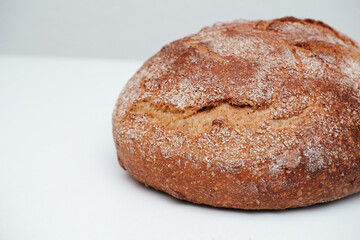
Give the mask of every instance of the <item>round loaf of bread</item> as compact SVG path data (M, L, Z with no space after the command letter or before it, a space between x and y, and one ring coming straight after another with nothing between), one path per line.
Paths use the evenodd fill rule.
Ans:
M281 209L298 207L335 200L360 191L360 48L354 41L320 21L287 17L268 21L252 21L240 20L204 28L199 32L166 45L159 52L149 59L129 81L119 96L113 115L113 130L119 163L133 177L144 184L165 192L177 198L196 203L219 207L249 209Z

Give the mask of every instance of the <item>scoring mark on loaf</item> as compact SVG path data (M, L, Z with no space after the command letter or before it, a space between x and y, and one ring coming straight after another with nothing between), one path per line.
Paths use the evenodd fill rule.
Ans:
M235 105L226 101L221 101L197 110L190 108L191 109L180 110L168 105L157 105L148 101L141 101L134 104L134 105L129 112L136 115L147 116L152 123L158 126L162 126L169 130L179 131L194 134L198 134L210 131L214 127L230 126L234 129L240 130L242 127L251 125L260 127L259 131L261 131L261 127L267 122L273 125L278 129L289 127L302 119L313 107L306 107L300 111L294 112L295 114L279 118L274 114L275 110L272 106L257 107L253 107L246 105Z
M206 55L210 57L210 58L214 58L220 61L224 61L224 59L221 55L216 53L212 51L206 46L198 42L197 42L190 38L185 38L180 41L184 43L185 43L192 47L193 47L199 52L204 55Z

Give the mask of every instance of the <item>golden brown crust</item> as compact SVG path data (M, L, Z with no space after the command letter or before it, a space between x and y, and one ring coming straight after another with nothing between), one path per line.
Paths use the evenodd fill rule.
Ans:
M243 20L206 27L199 32L169 44L146 62L127 84L120 95L113 116L113 129L119 162L134 178L150 186L184 200L221 207L249 209L278 209L298 207L334 200L360 191L360 48L354 41L320 21L287 17L268 21L249 21Z

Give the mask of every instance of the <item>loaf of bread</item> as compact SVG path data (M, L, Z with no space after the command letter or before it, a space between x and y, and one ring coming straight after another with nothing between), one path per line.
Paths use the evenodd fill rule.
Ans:
M360 191L360 48L354 41L322 22L310 19L287 17L268 21L252 21L240 20L228 23L220 23L167 45L147 61L129 81L119 96L113 115L113 130L119 163L133 177L146 185L187 201L219 207L247 209L281 209L298 207L335 200Z

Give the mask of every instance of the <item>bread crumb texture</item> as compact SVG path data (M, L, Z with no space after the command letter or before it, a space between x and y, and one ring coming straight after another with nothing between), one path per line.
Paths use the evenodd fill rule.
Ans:
M119 96L113 115L113 131L120 165L136 179L156 189L167 192L175 197L196 203L221 207L251 209L279 209L299 207L334 200L360 191L360 48L354 41L320 21L287 17L268 21L251 21L241 20L228 23L219 23L203 29L199 32L166 45L159 52L149 59L129 81Z

